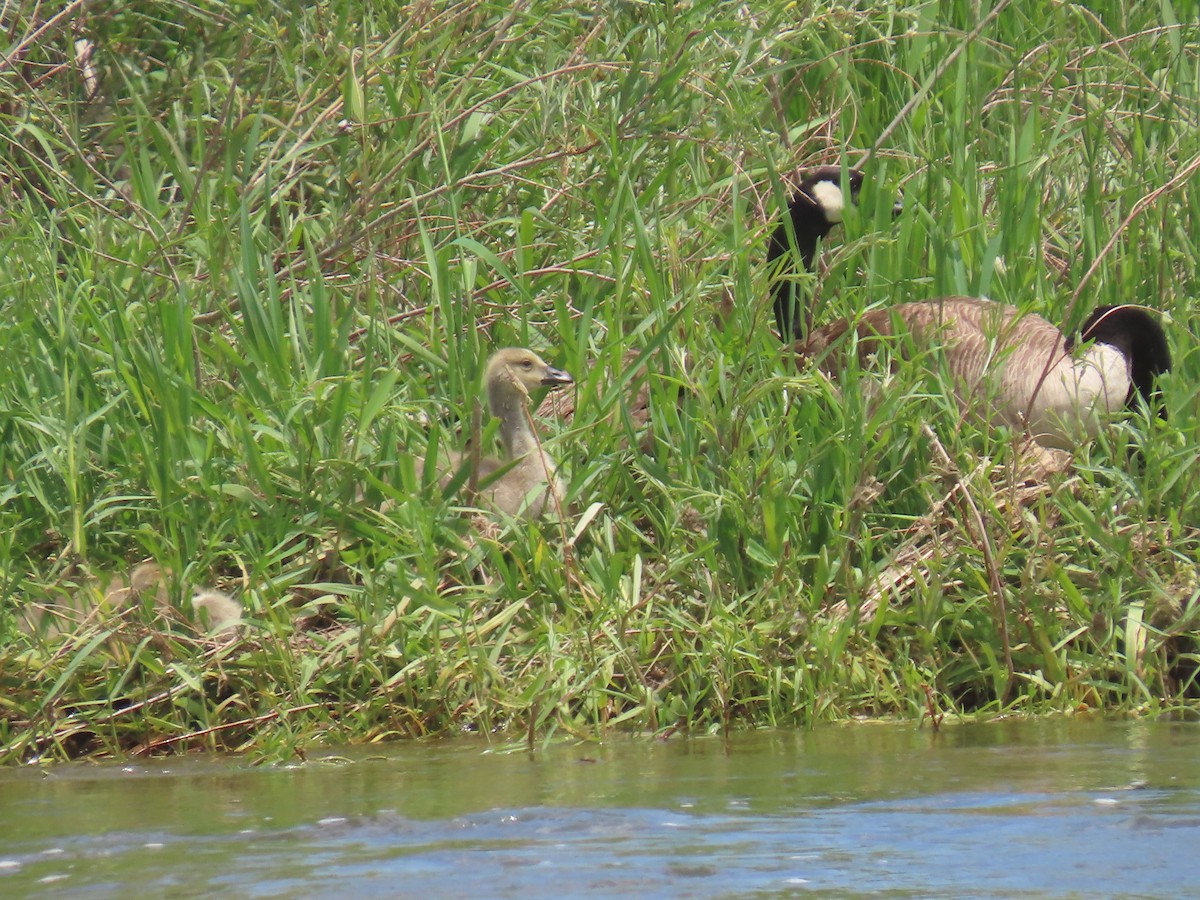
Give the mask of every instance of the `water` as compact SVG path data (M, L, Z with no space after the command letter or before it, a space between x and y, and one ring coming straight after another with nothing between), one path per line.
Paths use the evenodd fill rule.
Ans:
M502 753L474 740L396 744L290 766L254 768L235 760L196 758L0 771L0 896L497 897L634 896L1137 897L1200 897L1200 725L1058 721L948 727L938 736L911 726L856 726L667 741L616 737L598 746L558 746L535 753Z

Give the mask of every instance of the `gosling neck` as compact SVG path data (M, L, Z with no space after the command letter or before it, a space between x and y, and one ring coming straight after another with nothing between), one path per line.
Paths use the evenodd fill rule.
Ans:
M499 433L501 442L507 456L514 459L535 450L537 444L536 438L531 430L527 415L528 395L523 386L510 374L506 372L488 384L489 407L493 416L500 420Z

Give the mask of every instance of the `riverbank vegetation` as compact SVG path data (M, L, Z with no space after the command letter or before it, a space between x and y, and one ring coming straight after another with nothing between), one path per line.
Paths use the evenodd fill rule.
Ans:
M1195 707L1200 535L1196 326L1200 219L1200 33L1194 4L1157 2L786 4L340 2L293 6L138 1L6 9L0 95L0 760L212 748L283 758L321 743L478 731L535 742L620 728L662 734L881 716L1100 710L1161 715ZM861 202L829 241L810 285L816 322L901 300L980 293L1075 327L1096 304L1139 303L1162 312L1176 365L1162 385L1168 420L1132 414L1069 457L1028 456L1017 438L962 420L931 367L901 366L886 379L852 373L837 386L792 364L775 336L762 257L790 176L807 164L856 163L873 147ZM463 443L479 401L483 360L504 345L530 346L577 379L578 407L570 426L547 421L542 432L568 483L571 508L540 522L503 522L462 511L463 498L425 485L412 459ZM653 433L637 432L624 398L646 377ZM200 588L238 601L241 621L190 603Z

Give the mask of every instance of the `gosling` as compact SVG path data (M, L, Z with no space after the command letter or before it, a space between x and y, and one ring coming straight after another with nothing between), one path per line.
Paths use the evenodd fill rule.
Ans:
M489 457L479 459L469 483L479 485L479 494L489 507L510 516L541 517L548 501L557 509L563 505L565 491L554 460L544 449L531 427L529 411L529 391L542 387L557 388L575 383L570 374L547 363L531 350L520 348L506 348L498 351L490 358L485 371L485 385L491 414L499 419L499 435L503 450L503 458ZM441 476L440 483L444 489L454 480L454 474L475 461L470 453L449 455L450 471Z

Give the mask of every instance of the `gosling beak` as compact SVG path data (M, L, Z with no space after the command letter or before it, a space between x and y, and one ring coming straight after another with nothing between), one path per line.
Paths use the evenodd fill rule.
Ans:
M574 383L572 376L565 371L548 365L540 383L545 386L558 386L569 385Z

